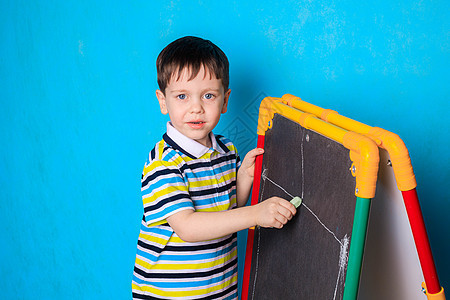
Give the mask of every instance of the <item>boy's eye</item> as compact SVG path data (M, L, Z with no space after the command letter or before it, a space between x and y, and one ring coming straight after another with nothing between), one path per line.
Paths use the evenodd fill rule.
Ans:
M208 94L205 94L204 98L208 100L210 100L214 98L214 94L210 93L206 93Z
M185 94L181 94L176 97L181 100L185 100L186 99L186 95Z

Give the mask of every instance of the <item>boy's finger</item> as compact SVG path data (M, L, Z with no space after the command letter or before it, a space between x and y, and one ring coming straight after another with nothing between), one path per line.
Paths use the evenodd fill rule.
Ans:
M286 217L282 215L280 215L276 218L277 220L277 221L284 225L285 224L289 221L289 218Z
M255 148L253 149L247 153L250 154L251 157L255 157L264 153L264 149L260 148Z
M281 205L287 209L293 214L291 215L295 215L297 211L297 210L293 204L288 201L283 199L284 200L280 202Z
M272 227L279 229L281 229L283 227L283 223L278 220L275 220L273 225Z
M289 220L293 217L292 211L283 206L280 205L278 208L278 212L280 216L285 218Z

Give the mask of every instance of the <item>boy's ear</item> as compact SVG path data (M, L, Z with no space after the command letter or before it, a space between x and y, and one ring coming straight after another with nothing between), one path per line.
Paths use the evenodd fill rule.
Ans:
M163 114L167 114L168 112L165 99L165 96L163 92L159 90L156 90L156 96L158 100L160 107L161 113Z
M231 91L229 88L225 93L224 96L224 101L222 109L222 110L221 114L226 113L227 109L228 102Z

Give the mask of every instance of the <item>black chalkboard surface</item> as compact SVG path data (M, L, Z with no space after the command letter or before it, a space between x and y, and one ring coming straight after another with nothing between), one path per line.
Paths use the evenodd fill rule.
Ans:
M356 199L354 192L355 180L350 171L352 163L349 156L349 150L340 144L313 131L303 128L299 124L275 113L271 128L266 133L264 145L265 152L263 157L262 174L258 201L263 201L272 196L279 196L288 200L295 196L300 196L304 202L298 209L297 215L281 229L255 228L250 276L248 287L248 299L286 300L291 299L342 299L350 246Z

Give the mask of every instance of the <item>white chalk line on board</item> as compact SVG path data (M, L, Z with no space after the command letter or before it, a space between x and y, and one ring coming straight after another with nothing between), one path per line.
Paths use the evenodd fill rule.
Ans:
M335 288L334 295L333 299L336 299L338 287L340 282L343 281L345 273L345 268L347 264L348 257L347 255L348 251L349 239L347 235L346 234L342 240L344 242L342 243L340 248L339 267L338 276L336 282Z
M301 161L302 181L301 197L303 200L304 196L304 147L303 136L305 135L302 135L301 152Z
M253 284L252 295L252 300L254 299L256 283L258 272L259 261L260 243L260 230L257 231L258 235L257 248L256 258L255 275ZM265 180L263 180L262 190L261 190L259 202L261 202L262 198L263 194L264 196ZM263 173L263 175L265 171L264 169Z
M332 236L333 234L334 239L338 242L343 246L343 244L337 237L334 232L331 231L318 217L303 201L301 204L302 205L317 219L317 220ZM262 178L265 180L267 180L279 188L292 198L294 198L294 196L288 192L282 187L269 178L267 176L265 172L267 171L265 169L262 174Z
M344 274L348 259L348 251L349 239L346 234L342 240L338 239L335 233L330 230L318 217L303 201L301 205L305 207L316 219L334 238L340 245L339 265L339 269L335 287L333 300L336 299L339 284L343 279ZM267 176L267 169L264 169L261 176L263 180L263 188L261 194L261 199L262 197L266 180L270 182L276 186L292 198L294 198L294 196L281 186L272 180ZM254 295L256 281L256 277L257 267L255 273L255 278L253 290ZM258 239L257 258L259 253L259 235ZM303 188L302 190L302 199L303 197ZM303 164L302 167L303 170ZM258 259L257 262L258 265ZM253 300L253 294L252 297Z

